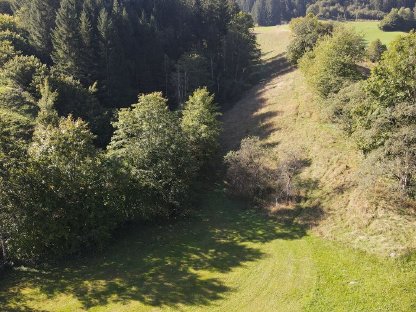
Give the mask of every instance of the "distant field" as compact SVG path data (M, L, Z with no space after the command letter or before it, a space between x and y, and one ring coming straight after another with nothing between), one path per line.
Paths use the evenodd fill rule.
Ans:
M369 42L373 41L376 39L380 39L383 43L387 45L399 36L405 34L404 32L384 32L379 29L378 26L379 21L351 21L346 23L351 26L359 32L364 33L365 39Z
M254 31L257 36L257 41L262 51L262 59L266 61L270 60L286 52L286 48L290 41L290 31L288 25L278 25L280 26L262 27L256 27Z

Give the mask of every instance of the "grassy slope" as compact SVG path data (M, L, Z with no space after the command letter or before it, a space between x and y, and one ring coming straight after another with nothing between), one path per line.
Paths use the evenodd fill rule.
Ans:
M102 254L72 263L37 270L21 268L0 280L0 311L200 311L268 311L273 312L308 311L312 312L333 311L414 311L416 299L416 270L414 261L400 264L393 260L385 260L308 234L303 227L283 223L246 208L244 204L226 199L221 191L206 195L194 216L170 225L144 226L124 234ZM336 176L337 161L330 159L339 157L353 165L358 157L339 139L341 134L333 126L321 124L312 111L312 98L299 74L287 66L281 54L290 36L286 27L258 29L259 40L268 62L263 83L249 91L244 99L224 117L226 134L224 144L228 147L237 146L240 139L250 133L261 135L266 143L279 143L277 147L286 149L301 142L314 154L313 145L326 147L319 151L323 156L320 165L315 161L305 174L312 179L319 179L332 174ZM350 155L338 155L340 150L349 151ZM325 196L325 190L318 192ZM315 193L311 201L318 197Z
M302 227L285 225L251 210L245 210L243 205L226 199L218 192L206 197L200 211L191 218L172 225L149 227L127 233L126 238L111 247L102 255L79 261L75 263L37 271L23 270L15 272L1 282L0 295L0 311L212 311L268 311L272 312L309 311L412 311L412 306L416 301L416 274L409 264L399 266L392 260L385 261L306 234Z
M363 33L367 41L370 42L379 39L385 44L387 45L399 36L406 33L398 31L394 32L385 32L381 31L378 27L379 21L354 21L346 23L351 26L359 32Z
M247 96L225 116L226 145L235 149L242 138L249 135L257 135L269 146L274 146L274 154L280 155L290 150L303 150L306 158L310 159L311 165L303 171L300 182L307 199L302 206L307 214L320 215L324 219L316 230L322 236L340 240L356 247L386 256L392 252L403 253L409 249L416 248L416 219L414 215L399 215L386 208L380 197L375 197L377 204L372 203L368 190L356 187L364 167L373 164L364 164L362 156L353 143L338 126L326 121L319 103L306 84L301 73L288 65L284 60L285 47L290 39L290 33L286 25L281 27L258 28L258 37L264 53L264 58L272 69L262 84L248 92Z

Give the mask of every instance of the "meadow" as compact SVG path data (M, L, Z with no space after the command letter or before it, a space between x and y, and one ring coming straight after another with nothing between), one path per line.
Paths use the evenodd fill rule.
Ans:
M370 42L379 39L385 44L388 45L395 39L399 36L406 34L400 31L388 32L381 31L378 27L379 21L350 21L345 23L352 27L358 32L362 33L367 41Z
M414 311L416 299L416 272L412 262L385 260L309 235L304 227L293 223L286 223L273 219L251 209L244 204L225 198L221 190L206 196L201 206L195 214L174 224L162 224L128 230L104 253L57 266L33 269L21 267L0 282L0 308L4 311L204 311Z

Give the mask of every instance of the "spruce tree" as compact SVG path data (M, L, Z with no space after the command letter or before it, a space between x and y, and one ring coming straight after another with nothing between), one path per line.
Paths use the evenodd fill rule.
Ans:
M113 78L111 74L112 64L114 57L114 38L115 40L114 26L111 18L107 11L103 8L101 10L98 18L97 27L99 39L99 48L100 78L100 95L105 102L111 100L113 95L112 90L112 78Z
M54 27L55 21L56 11L59 5L59 0L33 0L27 2L27 6L25 10L22 10L22 14L21 21L24 27L28 32L29 43L33 46L42 60L49 62L52 49L51 31Z
M90 17L85 8L84 8L81 13L80 17L79 28L81 42L80 42L82 53L80 56L80 78L81 82L85 85L91 85L97 77L96 70L95 62L96 60L95 56L94 41L94 33L92 23Z
M76 0L62 0L61 5L57 13L56 21L56 25L52 35L53 48L52 57L54 64L58 71L71 76L77 79L81 79L80 60L80 56L83 52L81 49L81 41L79 29L79 15L77 9L77 4Z

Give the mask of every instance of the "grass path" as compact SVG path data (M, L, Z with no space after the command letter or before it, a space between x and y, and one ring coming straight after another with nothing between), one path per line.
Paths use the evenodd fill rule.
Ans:
M11 312L79 311L110 312L204 311L231 312L296 312L300 311L317 312L335 311L350 312L405 312L416 311L416 261L398 261L382 259L309 234L305 227L293 222L283 222L250 209L243 203L227 199L219 190L206 195L193 215L172 224L144 225L120 234L105 252L82 259L45 268L20 268L0 279L0 311ZM321 139L329 148L334 144L331 130L311 125L289 135L278 130L282 128L291 129L293 120L315 119L297 103L302 99L310 101L310 95L304 87L297 72L286 63L282 55L290 34L285 27L256 29L268 65L264 70L265 80L247 93L243 100L224 116L225 128L224 147L233 149L246 134L259 134L266 143L288 146L299 136L304 141L312 140L321 131L328 134ZM323 174L312 171L318 178Z

